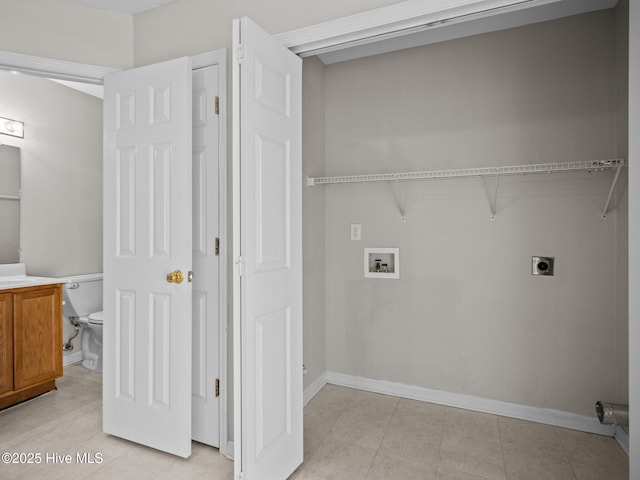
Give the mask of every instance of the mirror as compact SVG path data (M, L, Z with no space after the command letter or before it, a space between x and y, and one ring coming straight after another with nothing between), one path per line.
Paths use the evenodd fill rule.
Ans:
M21 189L20 176L20 148L6 145L0 145L0 264L11 263L18 263L20 254L20 193Z
M79 273L98 272L102 270L102 99L51 80L25 74L16 74L0 70L0 113L2 117L17 119L25 123L24 139L0 134L0 143L19 149L19 183L20 200L0 200L0 208L13 208L15 217L19 210L19 224L10 227L4 213L0 213L0 264L20 262L25 264L29 275L57 277ZM4 166L0 171L0 194L5 195L5 173ZM12 235L12 246L19 240L19 246L6 247L4 235ZM11 193L17 194L15 186Z

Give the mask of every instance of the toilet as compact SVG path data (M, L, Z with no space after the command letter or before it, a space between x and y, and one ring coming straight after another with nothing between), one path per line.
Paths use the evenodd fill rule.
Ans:
M102 372L102 335L104 317L103 312L103 277L102 273L89 274L64 277L60 279L63 284L63 313L72 323L76 322L84 327L81 340L83 359L82 363L85 368L98 373Z

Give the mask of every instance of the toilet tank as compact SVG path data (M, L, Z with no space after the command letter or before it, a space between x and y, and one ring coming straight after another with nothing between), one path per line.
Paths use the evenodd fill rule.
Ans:
M67 317L76 317L87 316L95 312L103 310L103 273L94 273L90 274L78 275L59 278L63 284L63 314Z

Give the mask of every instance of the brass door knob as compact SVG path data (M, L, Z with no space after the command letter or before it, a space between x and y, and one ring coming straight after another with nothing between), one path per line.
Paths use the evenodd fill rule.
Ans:
M184 277L182 272L179 270L175 270L167 275L167 281L170 283L174 283L179 284L183 281Z

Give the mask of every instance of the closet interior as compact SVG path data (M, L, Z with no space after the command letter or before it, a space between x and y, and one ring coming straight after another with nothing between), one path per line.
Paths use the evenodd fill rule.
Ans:
M303 204L305 280L304 293L306 387L322 373L354 383L383 382L595 417L594 403L600 399L628 405L627 305L628 301L627 186L627 12L623 2L614 8L337 63L323 63L319 57L305 58L303 78ZM393 279L367 274L365 248L398 248L403 270ZM554 275L532 275L533 258L554 258Z

